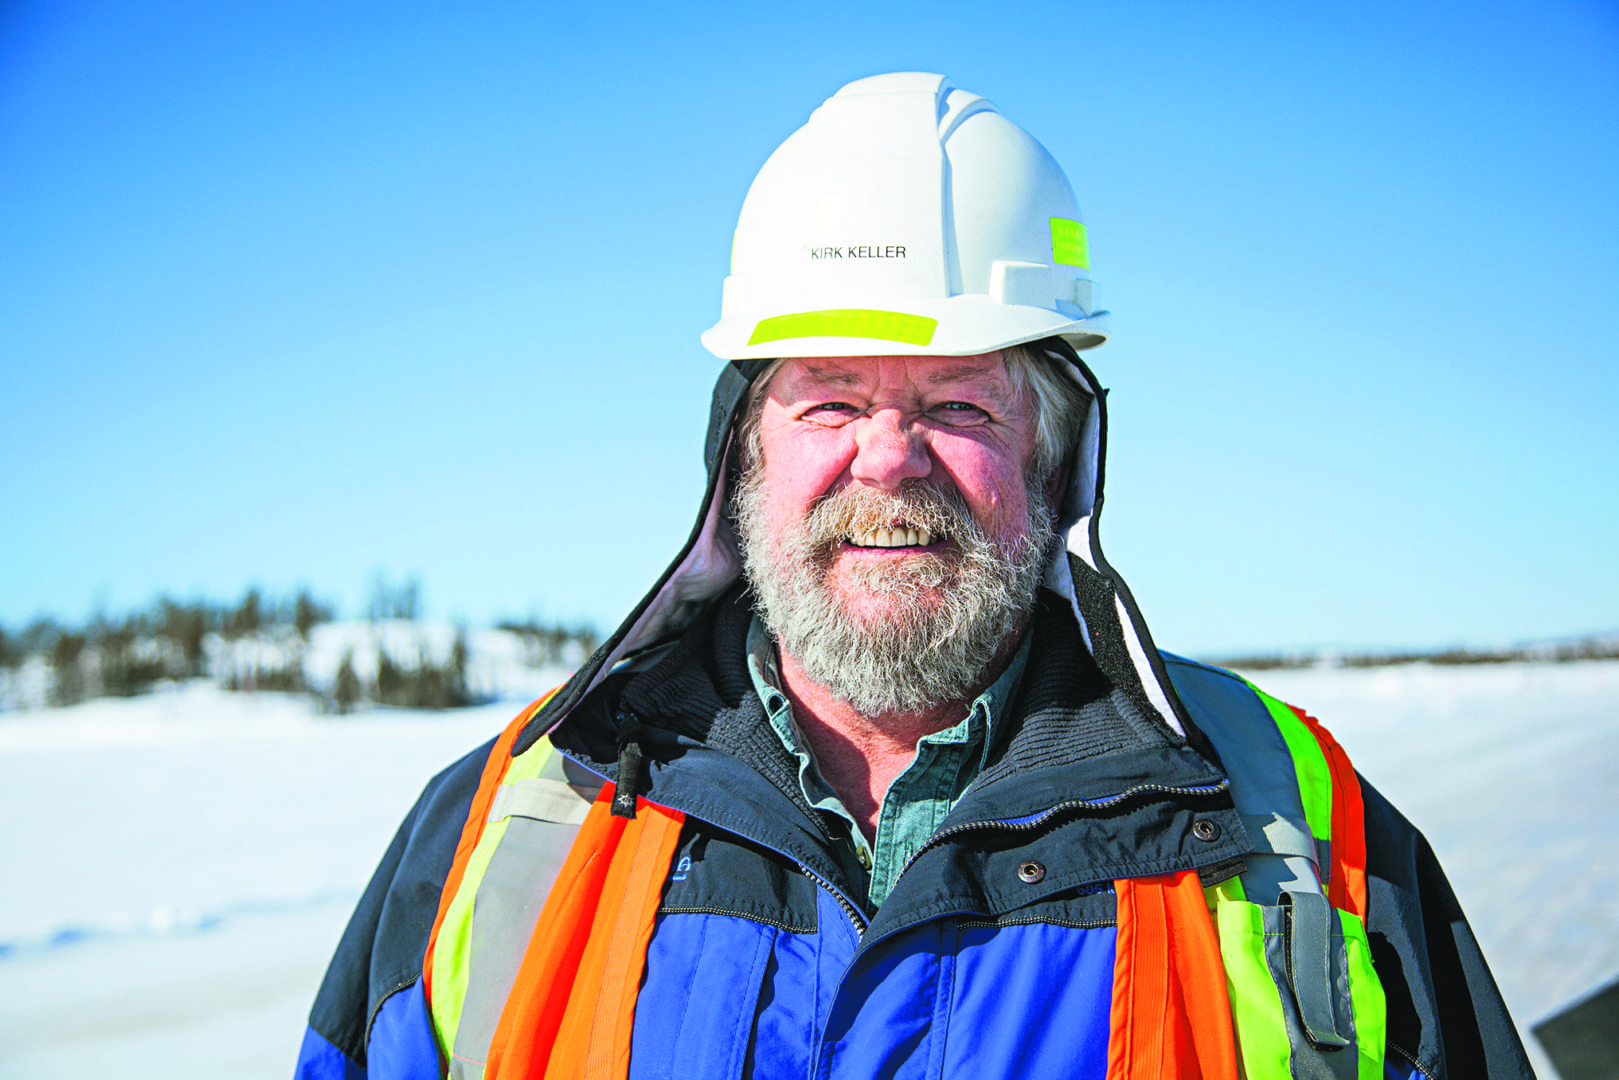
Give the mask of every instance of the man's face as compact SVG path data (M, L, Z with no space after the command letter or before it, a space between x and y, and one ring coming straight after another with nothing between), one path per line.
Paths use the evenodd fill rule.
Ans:
M1052 527L1040 479L1025 476L1035 437L1030 407L1013 389L999 353L972 357L863 357L788 361L776 372L759 416L762 456L746 476L737 504L749 573L772 630L810 675L866 711L904 711L944 703L935 695L966 692L1026 613L1039 582Z

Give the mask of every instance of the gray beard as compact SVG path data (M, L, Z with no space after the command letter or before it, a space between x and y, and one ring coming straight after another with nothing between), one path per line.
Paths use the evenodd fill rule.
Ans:
M1029 518L1020 535L1001 545L988 538L959 494L909 480L896 495L854 486L823 499L772 550L763 469L755 466L740 479L733 506L747 579L766 627L811 679L866 716L912 713L964 698L976 688L1032 607L1056 538L1054 517L1040 484L1029 483ZM912 558L897 566L864 565L853 568L855 584L894 600L882 619L866 621L844 608L825 579L838 543L844 537L890 524L896 517L949 538L943 553Z

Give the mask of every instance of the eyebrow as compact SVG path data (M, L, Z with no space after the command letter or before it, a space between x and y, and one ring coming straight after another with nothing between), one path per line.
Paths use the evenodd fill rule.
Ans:
M991 371L991 365L978 362L959 364L931 372L922 381L931 388L947 384L975 379ZM839 387L857 386L865 380L859 373L826 365L806 364L805 371L809 379L818 384Z
M862 378L857 372L822 365L806 364L805 370L810 379L816 383L840 387L856 386L862 382Z
M923 380L930 387L936 387L944 384L972 380L987 374L992 366L981 362L959 364L929 373Z

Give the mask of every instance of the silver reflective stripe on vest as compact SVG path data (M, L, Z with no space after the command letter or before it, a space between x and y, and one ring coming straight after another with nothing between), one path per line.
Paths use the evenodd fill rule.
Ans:
M1303 857L1315 862L1317 855L1316 843L1307 829L1300 829L1297 824L1273 811L1262 814L1240 814L1241 819L1255 848L1278 855Z
M583 823L590 806L590 800L568 783L543 776L517 780L498 789L487 821L496 822L506 817L514 816L545 822L577 826Z
M456 1080L480 1080L494 1034L547 897L565 861L595 794L587 784L589 778L543 740L524 753L543 753L551 755L537 777L516 780L497 789L488 821L507 819L506 830L494 852L474 896L470 935L467 989L449 1063L449 1075Z
M1166 666L1193 721L1214 743L1229 777L1233 798L1252 847L1242 879L1245 894L1252 903L1276 905L1285 892L1321 891L1318 855L1299 792L1292 754L1265 705L1249 687L1233 676L1177 661Z
M1239 815L1250 840L1251 848L1242 877L1245 893L1251 898L1262 896L1272 902L1284 895L1319 891L1324 876L1320 875L1317 852L1323 845L1314 840L1307 829L1273 811L1265 814L1243 813ZM1240 808L1246 800L1233 781L1233 795Z
M1212 741L1230 778L1232 795L1252 847L1240 878L1246 900L1260 908L1264 926L1265 963L1280 998L1289 1043L1291 1076L1296 1080L1356 1080L1360 1061L1355 1039L1346 947L1337 913L1332 909L1322 887L1330 857L1330 842L1313 838L1304 810L1292 754L1265 704L1251 688L1233 675L1173 660L1166 666L1192 720Z

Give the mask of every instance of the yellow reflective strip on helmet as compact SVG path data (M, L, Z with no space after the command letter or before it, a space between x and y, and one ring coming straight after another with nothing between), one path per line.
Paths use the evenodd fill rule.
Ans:
M1054 263L1075 266L1089 270L1088 238L1086 225L1074 220L1052 217L1050 223Z
M921 346L929 345L938 324L937 319L898 312L867 309L830 309L773 317L759 321L747 343L749 346L786 339L806 337L854 337L894 341Z

